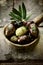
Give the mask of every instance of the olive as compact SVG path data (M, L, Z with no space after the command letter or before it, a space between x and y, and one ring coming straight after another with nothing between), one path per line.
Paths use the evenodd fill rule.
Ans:
M31 35L34 35L32 36L37 37L38 31L38 30L37 26L33 23L31 23L29 28Z
M28 36L24 35L20 37L19 36L18 42L20 42L26 39L27 37Z
M21 36L20 36L18 40L19 43L24 44L29 42L30 41L29 36L25 35Z
M12 21L11 23L16 27L14 28L17 28L23 25L23 22L19 21L20 22L16 21Z
M23 22L23 25L26 26L27 22Z
M8 24L5 28L4 32L6 36L10 36L15 32L15 28L12 24Z
M23 26L23 22L19 21L18 23L17 21L18 27L19 27Z
M19 39L15 36L12 36L10 40L13 42L17 41Z
M24 26L17 28L16 32L16 36L21 36L27 32L27 30L25 26Z
M29 26L31 22L27 22L26 26Z

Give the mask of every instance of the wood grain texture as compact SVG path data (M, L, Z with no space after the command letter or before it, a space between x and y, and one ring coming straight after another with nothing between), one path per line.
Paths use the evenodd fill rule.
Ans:
M3 33L3 28L0 28L0 60L12 60L10 59L17 61L18 58L19 60L22 59L24 60L29 59L43 59L43 28L39 28L40 32L40 38L39 42L35 48L34 49L34 50L26 52L24 49L23 52L21 50L20 52L14 48L15 47L10 44L7 44L5 41Z
M12 60L15 60L15 63L9 63L9 64L8 63L5 63L4 64L2 63L2 64L0 64L0 65L32 65L33 62L33 65L43 65L43 61L37 61L35 62L35 61L30 61L30 62L28 61L28 62L25 61L26 62L18 63L16 62L17 61L17 57L18 59L21 59L21 58L24 60L26 59L32 59L33 60L33 59L36 59L37 60L37 59L43 60L43 28L39 28L40 31L40 40L36 47L34 48L34 50L30 52L28 52L27 53L24 51L24 53L16 51L11 45L6 43L4 39L4 36L3 36L3 28L0 28L0 62L2 60L4 61L4 60L8 60L8 61L11 60L12 61ZM31 20L34 18L38 15L40 14L43 13L43 6L41 6L39 5L39 0L15 0L15 5L14 5L17 9L19 4L21 4L21 3L23 1L25 4L27 9L27 12L29 12L27 13L28 14L28 13L32 13L32 15L30 19ZM10 20L9 19L10 19L9 15L8 15L12 8L12 1L11 0L9 0L9 4L11 3L11 6L9 7L9 5L8 6L7 8L6 7L5 8L0 6L0 14L1 15L0 18L2 22L0 23L0 25L4 25L7 24ZM6 21L3 22L4 19L6 19ZM41 25L43 25L43 23ZM13 59L11 60L11 59ZM7 13L7 14L6 14Z

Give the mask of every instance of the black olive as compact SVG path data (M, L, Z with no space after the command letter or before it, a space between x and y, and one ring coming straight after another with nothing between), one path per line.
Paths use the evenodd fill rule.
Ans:
M17 22L18 26L19 27L23 26L23 22Z
M12 23L15 27L16 28L21 27L23 24L23 22L19 21L20 22L16 21L13 21Z

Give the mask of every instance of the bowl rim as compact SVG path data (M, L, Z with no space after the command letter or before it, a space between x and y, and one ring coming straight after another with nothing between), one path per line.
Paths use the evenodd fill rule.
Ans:
M8 24L6 24L3 28L4 39L7 40L5 41L17 47L26 47L31 45L35 43L39 38L39 34L38 33L38 37L34 40L31 42L30 43L21 45L22 44L16 44L7 39L4 33L4 30L7 25L10 24L9 22Z

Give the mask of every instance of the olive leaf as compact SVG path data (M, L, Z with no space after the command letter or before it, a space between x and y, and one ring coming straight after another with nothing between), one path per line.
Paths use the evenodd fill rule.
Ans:
M19 11L14 8L13 9L12 11L17 15L21 17L21 15Z
M30 18L32 14L30 14L30 15L26 17L25 21L26 21Z
M13 20L17 21L15 20L20 21L27 21L31 16L30 14L27 18L27 16L26 12L27 14L25 5L22 1L22 5L23 6L19 5L19 10L18 10L14 8L13 7L12 13L11 11L9 15L12 17L9 19Z
M20 5L19 6L19 11L21 15L22 18L22 9Z
M10 12L10 14L9 15L13 18L11 19L21 20L21 18L17 15L13 13L15 12Z
M24 20L26 17L26 8L23 2L22 3L22 16Z

